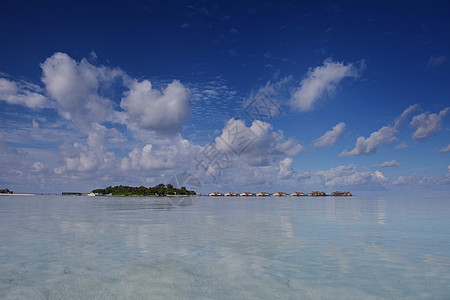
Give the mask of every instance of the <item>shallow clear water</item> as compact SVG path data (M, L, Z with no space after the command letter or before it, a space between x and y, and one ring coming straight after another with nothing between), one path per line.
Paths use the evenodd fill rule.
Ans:
M0 299L135 299L158 298L220 299L277 298L300 299L450 299L450 198L337 198L281 197L259 198L200 198L194 206L178 206L163 198L36 196L0 196Z

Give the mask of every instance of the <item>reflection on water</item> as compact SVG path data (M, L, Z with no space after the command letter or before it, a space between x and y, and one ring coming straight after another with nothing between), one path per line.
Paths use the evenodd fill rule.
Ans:
M71 298L233 298L262 298L357 299L430 298L445 299L450 293L450 276L449 199L363 198L310 198L306 197L262 198L217 198L201 197L195 205L182 205L167 198L113 197L16 197L0 197L0 299Z
M106 201L101 201L106 199L103 197L98 197L94 199L102 199L99 201L95 201L93 205L100 209L119 210L129 210L152 209L158 209L169 210L181 205L181 207L194 205L198 202L199 196L187 196L185 197L111 197Z

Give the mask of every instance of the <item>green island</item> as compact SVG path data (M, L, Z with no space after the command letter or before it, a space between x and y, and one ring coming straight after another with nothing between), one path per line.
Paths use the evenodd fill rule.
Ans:
M195 191L188 190L184 187L176 188L171 184L166 185L161 183L153 187L146 187L142 186L138 187L125 186L121 185L112 187L112 185L104 189L93 189L91 193L98 194L118 196L157 196L178 195L183 196L196 195Z

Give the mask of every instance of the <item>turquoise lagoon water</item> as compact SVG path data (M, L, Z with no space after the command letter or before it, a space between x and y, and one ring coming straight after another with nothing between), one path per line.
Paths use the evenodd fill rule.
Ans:
M202 197L193 205L175 205L165 198L37 196L1 196L0 201L0 299L279 299L450 299L450 198L353 197L349 198L270 197L266 198L216 198Z

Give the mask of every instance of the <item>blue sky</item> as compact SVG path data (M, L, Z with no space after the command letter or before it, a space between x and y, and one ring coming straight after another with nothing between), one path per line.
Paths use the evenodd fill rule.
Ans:
M175 175L186 172L197 177L204 191L270 191L350 190L359 194L448 193L450 185L450 75L450 5L444 1L389 2L377 1L319 1L312 3L297 1L233 1L221 2L199 1L98 1L94 3L79 1L3 1L0 5L0 188L9 188L17 192L85 191L120 184L149 186L169 182Z

